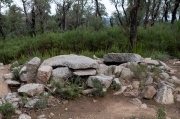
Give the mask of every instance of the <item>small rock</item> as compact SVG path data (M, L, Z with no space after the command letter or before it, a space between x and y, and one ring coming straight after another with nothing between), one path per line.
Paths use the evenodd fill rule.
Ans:
M36 118L39 119L45 119L46 117L46 115L42 114L44 115L40 115Z
M99 100L93 100L93 103L95 103Z
M126 90L127 86L122 86L120 90L114 93L113 95L117 95L121 94Z
M7 79L11 79L15 76L11 73L7 73L9 74L4 74L4 78Z
M91 93L97 89L94 88L92 89L90 89L82 90L82 94L87 95Z
M50 115L52 118L55 114L51 112Z
M118 77L119 77L122 71L125 67L120 65L119 66L115 66L114 73L115 76Z
M147 109L147 105L145 103L141 105L140 108L145 109Z
M64 100L63 99L62 104L67 104L68 102L68 100Z
M143 98L150 99L152 99L155 95L157 92L155 88L153 87L155 86L147 86L143 89L142 94Z
M128 80L132 78L134 74L133 73L129 68L123 68L122 72L121 73L120 78L127 79Z
M65 111L69 110L67 109L69 108L65 108Z
M39 100L40 99L33 99L29 101L25 104L26 109L27 108L34 108L34 107Z
M133 97L134 98L138 96L134 93L132 92L131 92L123 92L123 94L127 97Z
M20 86L20 83L17 81L12 80L8 79L5 81L10 87L13 87Z
M138 106L142 105L142 102L137 98L133 98L128 101L133 104Z
M180 94L177 94L176 97L176 101L180 102Z
M31 117L29 115L25 114L21 114L18 119L31 119Z
M138 81L133 81L132 83L132 87L135 89L139 89L139 86L140 82Z
M114 78L113 81L114 82L117 84L121 85L120 80L119 82L119 78Z
M168 80L170 78L169 74L165 73L161 73L160 76L161 79Z
M143 60L143 62L144 62L151 65L159 65L159 62L155 60Z
M150 76L146 79L145 84L145 85L149 85L153 84L153 78Z
M16 108L15 113L15 114L19 115L22 114L21 110L17 110Z

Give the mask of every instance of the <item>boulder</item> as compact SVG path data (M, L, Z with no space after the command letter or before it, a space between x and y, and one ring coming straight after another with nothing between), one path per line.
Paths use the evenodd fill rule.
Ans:
M99 64L94 60L88 57L75 55L62 55L54 57L44 60L44 61L41 65L41 66L48 65L54 67L58 67L63 66L68 67L74 69L81 69L94 68L98 68L98 66Z
M106 89L110 87L111 83L112 83L113 77L109 76L108 76L101 74L102 75L93 76L89 76L87 80L87 85L91 87L94 87L93 82L93 80L97 79L98 80L102 83L102 86L103 84Z
M160 76L161 79L168 80L170 78L169 74L165 73L161 73Z
M52 67L50 66L41 66L38 70L37 74L36 83L46 84L44 85L46 85L51 75L52 69Z
M122 71L125 67L120 65L118 66L116 66L114 72L115 77L117 77L117 79L120 75Z
M0 97L1 97L6 94L11 92L10 88L9 88L7 83L6 83L2 77L3 75L1 77L1 72L0 75Z
M140 106L142 105L142 102L137 98L132 98L128 101L131 103L135 105Z
M175 76L171 76L169 80L168 78L168 82L175 84L180 84L180 79L179 79Z
M31 117L29 115L25 114L21 114L18 119L31 119Z
M21 84L17 81L11 80L9 79L4 81L11 87L21 86L19 85Z
M120 78L124 79L128 79L127 80L132 78L134 74L133 73L129 68L123 68L123 70L121 72Z
M28 84L21 86L18 90L18 92L22 94L25 93L30 96L37 96L43 93L44 92L44 88L43 84L39 84L31 83L32 84Z
M67 67L60 67L62 68L57 68L52 71L53 81L61 83L63 83L64 80L62 79L67 79L71 77L72 75L73 77L73 72Z
M105 54L103 58L104 60L104 62L111 63L119 63L134 62L139 62L143 59L142 58L140 55L132 53L107 53L109 54Z
M157 90L153 87L155 86L147 86L143 89L142 93L142 97L148 99L153 99L153 98L157 92Z
M156 60L144 60L141 62L147 63L149 65L159 65L159 62Z
M141 105L140 108L143 109L147 109L147 105L145 103Z
M108 66L104 64L100 64L96 70L97 70L97 74L111 75L112 74L109 69L109 66Z
M96 70L94 69L85 69L83 70L75 70L73 73L74 75L79 76L91 76L96 75Z
M173 104L174 102L174 97L172 91L173 90L169 87L165 85L163 85L163 86L159 88L155 97L154 96L154 100L158 103L163 104Z
M41 62L41 61L38 57L34 57L33 59L29 61L26 65L27 69L27 81L28 83L32 83L35 82L35 78L39 67Z

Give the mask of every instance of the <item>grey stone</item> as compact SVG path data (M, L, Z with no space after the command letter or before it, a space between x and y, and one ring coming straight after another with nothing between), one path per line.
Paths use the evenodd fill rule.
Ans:
M96 75L96 70L94 69L85 69L83 70L76 70L72 73L75 75L80 76L89 76Z
M122 86L120 90L114 93L113 95L120 95L121 94L126 90L127 86Z
M120 75L122 71L125 67L120 65L118 66L116 66L114 71L114 75L118 78Z
M25 105L26 108L34 108L34 107L39 100L40 99L32 99L28 101Z
M143 59L142 58L140 55L132 53L109 53L105 55L104 54L103 60L104 58L104 62L112 62L119 63L134 62L139 62Z
M123 68L123 70L121 72L120 78L127 79L127 80L132 78L134 74L133 73L129 68Z
M149 85L153 84L153 78L150 76L146 79L145 84L145 85Z
M52 69L52 67L50 66L41 66L38 70L36 79L36 83L46 84L44 85L46 85L51 75Z
M148 99L154 99L152 98L156 95L157 91L154 87L155 86L147 86L143 89L142 93L142 97Z
M36 75L41 62L41 61L38 57L34 57L33 59L29 61L26 65L27 69L27 77L28 81L26 82L31 83L35 82Z
M139 107L142 109L147 109L147 105L145 104L143 104Z
M94 87L93 82L93 80L97 79L98 80L103 84L106 89L110 87L111 83L112 83L113 77L109 76L108 76L101 74L102 75L93 76L89 76L87 80L87 85L91 87Z
M176 84L180 84L180 80L175 76L171 76L171 77L168 81L168 82Z
M17 81L12 80L8 79L9 80L5 80L5 81L10 87L19 86L20 86L20 83Z
M180 102L180 94L177 94L176 97L176 101Z
M160 76L161 79L168 80L170 78L169 74L165 73L161 73Z
M159 65L159 62L156 60L143 60L142 62L146 63L150 65Z
M128 101L131 103L135 105L140 106L142 105L142 102L137 98L132 98Z
M81 69L94 68L98 68L98 66L99 64L94 60L88 57L75 55L61 55L59 56L54 57L44 60L44 61L41 65L41 66L46 65L48 65L54 67L64 66L74 69Z
M36 96L42 94L44 92L44 88L43 84L39 84L31 83L32 84L27 84L20 87L18 90L19 93L25 93L30 96Z
M139 89L139 87L140 81L133 81L132 83L132 87L135 89Z
M119 78L114 78L113 81L114 82L117 84L121 85L121 81L120 83Z
M112 71L110 71L110 67L104 64L100 64L96 70L97 70L97 74L111 75L112 75Z
M18 119L31 119L31 117L29 115L25 114L21 114Z
M97 89L94 88L92 89L90 89L82 90L82 94L87 95L91 93Z
M9 74L4 74L4 78L7 80L8 79L12 79L14 77L13 73L7 73Z
M162 86L162 87L158 89L156 96L155 95L154 99L157 103L164 104L173 104L174 102L174 97L172 91L172 89L167 86L163 85L165 86Z
M73 77L73 72L67 67L60 67L62 68L57 68L52 71L53 79L53 81L63 83L63 79L67 79L71 77L72 75Z
M129 97L133 97L134 98L138 96L133 92L123 92L124 96Z

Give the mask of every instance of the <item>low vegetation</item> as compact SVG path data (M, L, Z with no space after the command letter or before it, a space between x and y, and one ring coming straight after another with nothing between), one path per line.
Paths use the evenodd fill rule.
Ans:
M137 36L138 41L136 46L131 51L129 42L129 38L126 33L124 29L117 27L112 27L114 28L109 27L102 29L97 32L89 29L68 31L64 33L52 33L42 34L32 38L30 37L19 37L12 39L7 39L6 42L0 41L0 62L6 63L10 63L13 61L18 60L21 65L23 63L32 57L37 56L43 59L57 55L70 54L74 53L83 55L91 57L95 55L98 57L103 57L104 54L110 52L119 53L132 52L137 53L145 57L151 57L154 59L159 59L164 60L172 56L176 57L180 57L179 48L180 50L180 43L178 39L180 36L176 25L180 23L178 22L173 25L169 24L163 25L165 24L157 24L151 28L147 29L139 26Z
M165 107L159 107L157 111L157 119L165 119L166 115L166 112Z
M0 112L3 116L4 119L11 119L12 115L15 113L15 109L12 104L13 103L5 102L7 103L3 103L0 107Z

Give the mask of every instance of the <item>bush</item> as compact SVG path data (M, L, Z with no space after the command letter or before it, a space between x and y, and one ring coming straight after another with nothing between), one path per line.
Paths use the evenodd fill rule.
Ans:
M0 112L3 116L5 119L11 119L12 115L15 113L15 109L12 104L13 103L5 102L7 103L3 103L0 107Z
M92 94L94 97L103 97L107 94L105 93L107 92L103 91L103 87L104 87L102 83L98 80L97 79L93 79L92 81L93 85L96 90L93 91Z
M159 107L157 111L157 118L160 119L165 119L166 115L166 111L164 107Z
M50 94L49 93L47 94L40 95L38 99L39 99L35 105L35 108L42 109L46 107L47 107L48 103L48 101Z
M55 93L59 95L60 97L68 100L72 100L74 99L82 93L83 88L83 84L80 80L80 78L76 78L75 79L71 79L71 80L66 82L64 83L66 84L62 85L59 83L55 82L54 85L56 88L56 89ZM80 87L81 85L81 89Z

